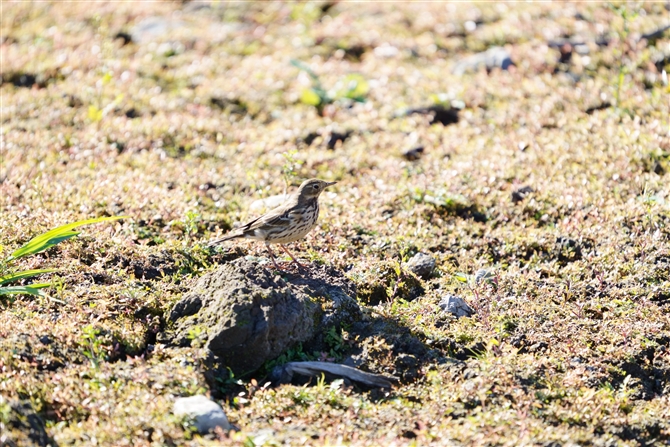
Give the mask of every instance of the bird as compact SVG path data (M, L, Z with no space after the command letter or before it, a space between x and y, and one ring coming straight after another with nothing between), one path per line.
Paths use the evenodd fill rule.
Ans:
M329 186L336 184L338 182L329 182L313 178L304 181L299 187L297 191L288 198L286 202L263 215L247 223L218 239L213 240L208 243L208 247L219 246L224 242L236 239L252 239L264 242L275 268L281 270L277 263L273 252L270 247L271 244L279 244L283 251L287 253L295 264L301 268L305 268L284 245L302 238L310 232L316 225L319 213L319 205L318 200L321 193Z

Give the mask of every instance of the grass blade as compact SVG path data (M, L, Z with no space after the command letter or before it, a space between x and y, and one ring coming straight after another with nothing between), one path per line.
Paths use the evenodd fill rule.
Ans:
M0 285L1 285L21 279L27 278L46 273L50 273L59 270L57 269L38 269L36 270L30 270L8 274L9 275L0 276Z
M110 221L126 218L128 216L114 216L112 217L106 217L90 219L80 221L60 226L47 232L37 236L29 241L23 246L12 253L6 261L7 262L26 256L41 252L63 241L78 235L80 233L72 230L77 227L101 222Z
M52 285L51 283L39 283L37 284L32 284L28 286L20 286L0 287L0 295L19 294L28 294L38 296L46 296L46 294L40 289L48 287Z
M295 59L291 59L290 61L291 65L292 65L297 68L304 71L309 75L313 82L315 82L319 87L320 85L320 80L318 76L305 64L300 61Z

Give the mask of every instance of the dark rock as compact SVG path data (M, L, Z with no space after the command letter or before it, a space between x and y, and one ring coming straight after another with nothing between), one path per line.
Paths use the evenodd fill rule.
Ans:
M409 161L415 161L421 158L422 155L424 151L424 146L419 146L421 147L416 147L406 151L402 154L405 159Z
M473 55L462 60L456 64L452 71L455 75L462 75L468 72L473 72L485 68L489 72L495 68L506 70L514 64L508 51L501 47L494 47L484 52Z
M474 311L462 298L454 296L449 294L444 297L440 302L439 307L444 311L452 314L458 318L465 317L469 317L473 315Z
M512 192L511 197L513 203L517 203L523 201L529 194L534 192L533 188L529 186L524 186Z
M585 110L585 113L589 114L593 114L594 112L606 109L612 106L611 102L606 101L589 107Z
M448 125L458 123L459 119L458 115L459 109L452 107L448 108L440 104L437 104L432 106L412 109L407 110L404 114L408 116L414 114L430 115L432 116L430 124L434 124L439 123L445 126Z
M349 130L343 133L337 132L332 132L330 136L327 139L326 143L329 150L334 150L336 147L338 142L344 143L344 141L350 137L353 132Z
M130 119L134 119L140 117L140 115L136 109L135 108L131 108L125 112L125 116Z
M130 43L132 43L132 37L129 33L121 31L119 31L114 37L115 40L119 39L122 40L122 45L126 45Z
M477 211L476 211L472 213L472 217L474 221L480 223L484 223L487 221L487 217L485 213Z
M32 74L25 74L16 74L10 78L9 82L18 87L32 87L36 82L36 76Z
M423 253L416 253L406 264L406 268L416 275L424 279L428 279L433 272L436 264L436 260L433 256Z
M54 441L50 439L45 429L44 423L28 401L14 401L9 403L9 413L0 418L0 432L2 435L0 438L0 445L5 446L39 447L54 446L58 445ZM0 405L5 403L0 395Z
M206 363L213 368L231 368L236 374L253 372L265 362L275 358L287 349L299 343L318 342L319 336L326 333L328 327L349 323L360 318L360 309L355 299L356 288L340 271L323 266L313 266L306 272L293 273L283 272L281 276L252 261L242 258L226 264L216 270L201 277L192 288L174 307L169 317L173 327L169 333L161 334L161 339L169 343L184 346L201 343L207 353Z
M407 439L414 439L418 437L418 436L414 431L410 430L405 430L402 434L403 437Z
M311 132L306 136L305 136L303 140L305 144L309 146L313 143L316 138L320 136L320 134L316 132Z
M32 88L34 86L41 88L47 87L48 81L53 77L48 73L43 73L37 74L21 72L15 73L6 73L0 76L2 83L10 83L15 86L18 87Z

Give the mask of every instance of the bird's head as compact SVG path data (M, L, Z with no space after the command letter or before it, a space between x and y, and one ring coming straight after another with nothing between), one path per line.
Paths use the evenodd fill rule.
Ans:
M300 186L297 193L299 200L306 200L316 198L323 192L326 187L336 184L338 182L327 182L322 180L316 179L310 179L303 182Z

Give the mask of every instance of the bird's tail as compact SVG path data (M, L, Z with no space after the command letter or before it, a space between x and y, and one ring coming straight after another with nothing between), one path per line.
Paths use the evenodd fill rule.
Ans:
M217 246L224 242L235 239L244 237L243 233L239 233L229 234L221 238L212 240L207 243L207 247L210 247Z

